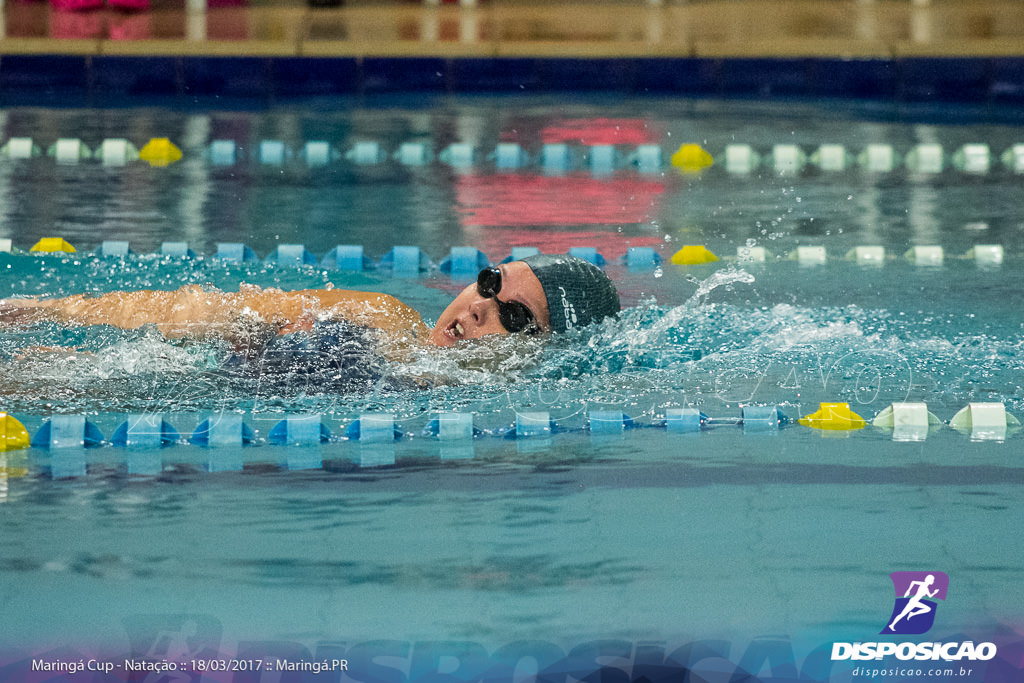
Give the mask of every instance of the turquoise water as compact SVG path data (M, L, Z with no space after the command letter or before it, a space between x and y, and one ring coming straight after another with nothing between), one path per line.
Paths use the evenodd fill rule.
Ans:
M477 681L482 662L522 655L582 679L601 660L622 681L693 642L724 642L698 669L725 681L740 666L767 679L853 680L850 661L821 670L814 653L836 641L875 641L893 607L893 570L944 571L952 583L928 639L1019 642L1022 610L1020 433L962 433L945 423L970 402L1001 402L1010 414L1023 416L1024 327L1015 303L1024 286L1016 245L1022 217L1010 196L1021 180L1003 169L983 176L804 172L790 179L763 172L739 179L713 167L702 176L568 173L592 207L645 195L627 223L547 224L481 225L494 208L516 219L509 203L488 207L474 192L527 178L535 205L548 210L572 196L534 170L502 175L485 159L476 171L454 171L442 162L414 170L389 161L371 167L265 168L250 159L219 168L201 154L210 139L266 137L402 140L433 134L436 144L473 135L482 149L517 132L525 143L589 120L599 133L700 138L714 151L739 138L766 150L772 141L908 144L938 138L949 149L984 138L998 153L1021 132L1004 126L893 123L799 106L789 111L696 104L586 103L513 107L472 99L424 110L402 107L327 113L6 112L8 136L76 129L92 145L114 131L179 131L187 158L171 168L62 166L45 157L2 165L7 208L0 232L24 250L37 238L60 233L81 249L77 255L0 254L0 296L89 292L201 284L232 290L242 282L288 289L330 286L392 293L433 319L465 281L434 270L413 278L261 263L227 264L209 257L218 241L244 241L264 257L277 243L302 242L319 258L335 243L361 243L375 259L395 244L417 244L437 263L452 245L471 244L498 261L514 245L598 246L628 308L620 319L548 346L494 339L449 353L425 350L388 367L393 379L431 378L425 388L337 392L301 380L269 386L225 369L226 348L214 343L169 343L153 332L37 325L0 334L0 406L34 434L52 414L84 414L108 439L131 412L159 412L182 436L167 448L38 448L0 453L0 602L4 676L17 681L26 657L174 658L281 654L308 661L347 656L354 680L418 680L431 672ZM941 423L908 437L881 427L827 433L793 424L764 429L736 424L746 406L775 406L794 422L824 402L843 401L869 421L893 402L923 401ZM221 410L240 415L256 434L253 445L206 448L185 443L202 419ZM321 445L278 447L268 436L286 415L318 413L332 438ZM346 439L347 429L365 413L391 413L403 437L392 444ZM473 412L479 438L446 443L423 432L439 412ZM713 420L699 435L666 430L669 410L695 406ZM531 438L505 438L519 415L547 411L557 429ZM666 262L682 244L706 244L724 260L686 269ZM625 412L636 427L609 436L585 430L590 412ZM629 268L614 261L629 246L654 246L665 260L658 268ZM840 258L862 244L883 244L891 257L881 266L863 266ZM910 246L935 244L946 251L942 266L915 265L901 256ZM987 267L963 256L972 245L1004 244L1006 263ZM201 257L186 261L152 254L163 240L188 240ZM137 254L124 259L91 255L103 239L130 239ZM788 257L805 245L827 247L827 264L811 267ZM766 246L766 263L736 263L740 246ZM968 680L1015 680L1013 667Z

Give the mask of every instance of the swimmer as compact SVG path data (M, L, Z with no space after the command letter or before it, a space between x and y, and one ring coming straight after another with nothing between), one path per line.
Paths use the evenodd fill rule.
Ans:
M76 295L56 299L16 298L0 300L0 325L45 320L74 325L110 325L128 330L154 324L167 338L207 338L213 336L234 339L254 324L279 335L312 330L318 322L342 320L365 328L394 333L397 337L441 347L488 335L520 333L531 335L562 332L614 316L621 310L616 289L607 275L597 267L573 256L541 254L481 270L475 283L466 287L445 309L431 330L415 310L390 295L357 291L316 289L287 292L244 285L235 293L205 290L197 285L188 285L173 291L146 290L108 293L96 296Z

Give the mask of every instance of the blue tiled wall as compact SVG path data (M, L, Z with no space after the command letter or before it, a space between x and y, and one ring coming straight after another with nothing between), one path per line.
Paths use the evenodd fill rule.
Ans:
M842 97L911 102L1024 103L1024 57L1003 58L801 59L752 58L748 59L652 58L595 59L527 58L397 58L143 57L14 55L0 57L0 104L27 103L56 106L86 101L97 104L135 96L161 96L187 99L217 97L257 101L339 95L389 93L467 93L610 92L640 94L774 98L797 97Z

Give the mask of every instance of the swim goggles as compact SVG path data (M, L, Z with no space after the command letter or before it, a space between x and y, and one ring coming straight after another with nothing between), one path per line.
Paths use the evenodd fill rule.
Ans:
M534 334L540 331L533 314L524 304L514 301L503 301L497 298L502 286L502 275L499 268L492 266L480 271L477 280L477 290L480 296L486 298L493 298L497 304L499 321L508 332L515 333L525 331L529 334Z

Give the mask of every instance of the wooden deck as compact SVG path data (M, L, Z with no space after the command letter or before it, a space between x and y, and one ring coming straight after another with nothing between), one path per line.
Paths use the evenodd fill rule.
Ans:
M42 1L3 0L0 55L165 55L343 57L569 57L573 58L656 57L815 57L866 58L1004 56L1024 56L1024 4L1018 0L992 0L913 2L905 0L702 0L655 3L642 1L481 0L476 7L350 0L340 7L320 8L293 0L218 0L206 9L188 9L185 0L154 0L150 10L134 13L106 7L85 11L59 11Z

